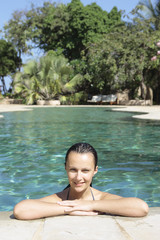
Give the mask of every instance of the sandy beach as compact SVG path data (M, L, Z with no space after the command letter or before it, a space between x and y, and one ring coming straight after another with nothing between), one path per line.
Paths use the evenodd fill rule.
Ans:
M115 111L132 112L133 112L133 119L134 118L145 119L156 120L160 120L160 105L148 106L131 106L113 105L77 105L79 106L73 105L69 106L65 105L57 106L42 106L34 105L30 106L18 104L0 104L0 117L3 117L3 112L7 112L22 111L29 111L39 107L99 107L112 108L114 112ZM140 113L138 116L137 113ZM135 116L134 114L135 112L136 114Z
M26 111L31 110L33 109L29 107L29 106L17 104L18 105L14 104L0 104L0 118L3 118L3 112L9 112L22 111Z
M118 106L112 110L116 111L131 112L133 112L133 118L144 119L156 120L160 120L160 105L156 105L154 106L122 106L124 107L120 106ZM137 115L137 113L140 113L140 115ZM135 116L134 114L135 112L136 114Z

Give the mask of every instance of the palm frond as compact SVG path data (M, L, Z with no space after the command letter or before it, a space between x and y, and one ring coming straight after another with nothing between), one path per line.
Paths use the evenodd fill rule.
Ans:
M64 89L66 89L66 90L71 92L75 91L76 87L81 85L83 81L83 76L79 74L76 75L76 76L71 79L71 80L64 85Z

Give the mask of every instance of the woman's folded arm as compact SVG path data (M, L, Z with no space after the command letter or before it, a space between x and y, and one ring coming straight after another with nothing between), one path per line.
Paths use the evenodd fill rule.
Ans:
M93 201L93 210L96 211L111 214L115 215L119 215L131 217L142 217L147 215L149 209L147 204L142 200L138 198L121 198L117 199L107 199L95 201Z
M82 200L62 201L57 203L61 206L64 206L64 212L69 214L72 215L78 211L84 212L85 213L89 212L102 213L132 217L142 217L147 215L148 211L148 206L143 200L136 198L124 198L121 197L113 199L93 200L90 201L86 200Z
M29 200L24 200L19 203L14 207L14 211L13 211L15 218L19 219L20 220L29 220L42 218L47 217L55 216L59 215L63 215L65 214L64 209L64 207L57 204L58 203L45 202L37 199L32 200L28 199Z

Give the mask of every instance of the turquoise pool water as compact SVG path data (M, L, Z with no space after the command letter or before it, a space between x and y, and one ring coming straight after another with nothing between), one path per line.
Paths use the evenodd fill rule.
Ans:
M88 142L96 148L99 156L99 173L94 177L93 186L101 190L120 195L125 197L130 196L143 198L150 206L160 206L160 121L156 121L136 120L130 117L134 114L132 113L114 112L105 108L98 107L92 108L73 107L69 108L37 108L32 111L8 113L4 113L4 118L0 119L0 211L5 211L12 210L14 205L22 199L31 198L39 198L62 190L67 184L67 177L64 168L64 159L66 150L74 143L82 141Z

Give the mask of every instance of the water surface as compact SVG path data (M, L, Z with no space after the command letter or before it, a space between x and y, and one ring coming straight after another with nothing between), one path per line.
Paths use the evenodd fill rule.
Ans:
M62 190L67 184L67 176L64 169L64 159L67 149L73 144L80 141L87 142L94 146L98 152L99 160L99 171L94 178L93 185L100 190L128 197L139 197L145 200L151 206L160 206L160 136L160 121L138 120L131 117L133 113L114 112L109 109L98 107L92 108L73 107L69 108L37 108L32 111L20 112L4 113L4 118L0 119L0 211L5 211L12 210L14 205L22 199L31 198L39 198Z

